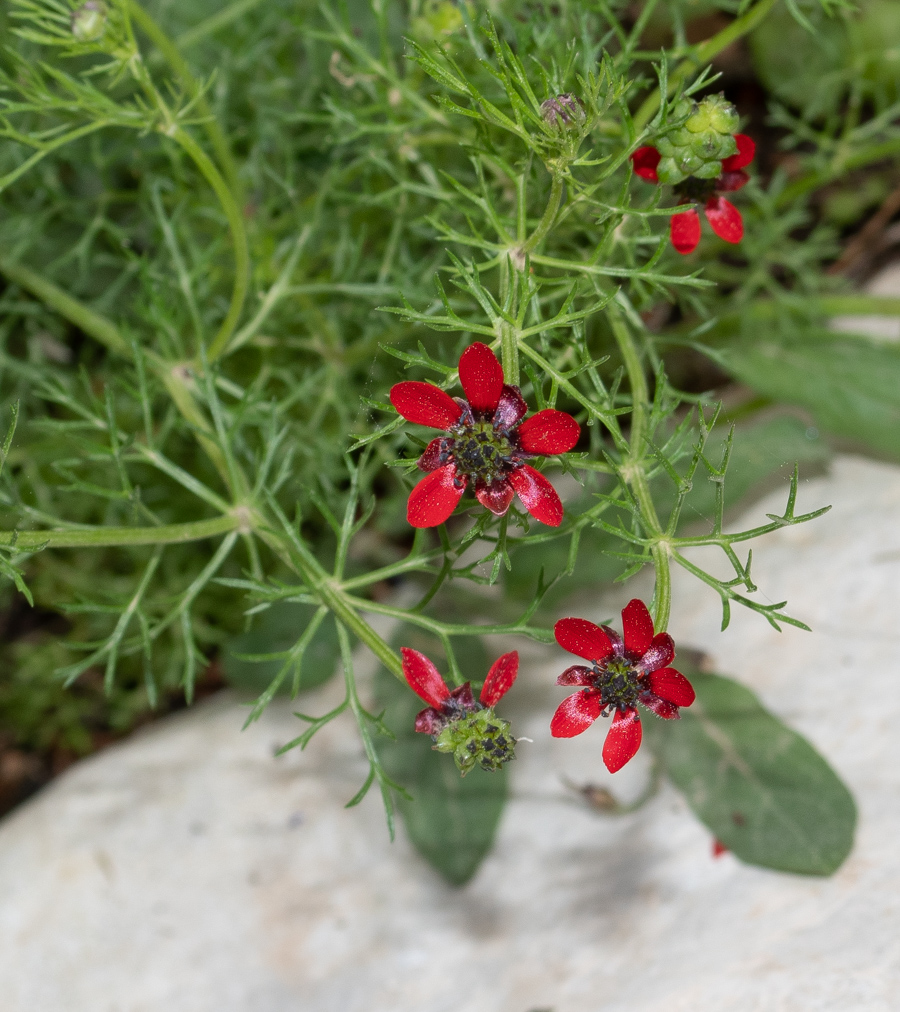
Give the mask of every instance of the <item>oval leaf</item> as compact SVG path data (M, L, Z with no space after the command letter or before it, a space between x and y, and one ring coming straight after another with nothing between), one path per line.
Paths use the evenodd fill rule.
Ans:
M856 806L847 788L817 751L801 736L764 709L752 692L726 677L690 673L698 697L692 707L681 711L681 720L668 722L646 721L649 737L667 772L699 818L722 844L745 862L782 871L814 875L830 875L841 865L852 847L856 818Z

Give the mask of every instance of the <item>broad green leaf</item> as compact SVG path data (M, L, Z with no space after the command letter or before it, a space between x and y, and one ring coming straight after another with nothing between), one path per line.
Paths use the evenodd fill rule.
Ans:
M272 657L262 660L251 660L247 658L285 653L293 648L317 610L312 606L287 602L277 602L255 617L252 628L227 642L223 651L223 667L226 680L236 689L258 695L266 689L284 666L286 657ZM299 689L304 690L321 685L335 673L339 654L339 645L334 621L327 617L318 628L300 661ZM291 694L296 671L292 668L286 674L279 688L280 694Z
M856 816L854 798L829 765L805 739L764 709L751 691L724 676L691 673L698 700L688 709L681 709L681 720L668 722L645 721L651 746L697 816L730 851L747 863L800 874L829 875L841 865L852 847Z
M788 336L780 336L775 332L762 334L754 341L747 333L733 340L721 354L721 360L730 373L771 399L801 406L809 410L823 429L864 442L874 449L895 458L900 456L900 347L876 342L862 337L845 336L822 329L797 332Z
M491 847L507 795L507 769L489 773L477 768L462 778L451 757L433 750L430 736L413 732L415 716L426 704L382 667L376 677L376 693L387 725L396 735L396 741L377 740L378 752L388 775L408 790L413 800L398 798L398 806L411 842L428 861L452 884L461 885L470 879ZM473 682L482 680L490 665L480 640L467 638L456 647L459 663L466 677L471 673ZM429 635L405 626L395 645L405 645L426 653L446 675L446 664L440 642Z

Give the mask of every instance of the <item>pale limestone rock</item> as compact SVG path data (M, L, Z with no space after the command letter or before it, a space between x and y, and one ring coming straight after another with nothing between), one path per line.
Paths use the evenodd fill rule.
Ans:
M601 769L601 728L570 741L550 740L546 722L564 691L552 683L567 661L562 651L530 652L504 711L535 744L523 746L497 847L467 888L445 886L402 838L390 845L375 796L350 811L342 807L365 775L360 750L347 722L329 727L305 753L272 759L273 748L298 732L288 705L280 705L241 735L242 708L227 696L161 723L70 771L0 825L0 1004L4 1012L569 1012L883 1012L897 1008L900 985L900 637L896 589L900 580L900 470L846 456L837 460L831 476L802 484L798 509L833 503L833 511L810 525L778 532L755 546L754 574L763 594L782 599L815 630L776 633L758 616L739 610L723 635L716 595L685 576L676 578L672 634L711 653L719 670L741 679L821 749L854 791L861 810L855 851L833 879L805 879L742 866L730 855L713 860L709 835L670 788L634 815L610 818L585 809L562 787L560 777L608 785L624 796L641 789L642 756L613 779ZM607 601L586 602L577 613L607 619L647 585L636 580ZM782 492L751 508L744 520L754 523L784 507ZM324 711L340 689L334 684L303 701L304 711Z

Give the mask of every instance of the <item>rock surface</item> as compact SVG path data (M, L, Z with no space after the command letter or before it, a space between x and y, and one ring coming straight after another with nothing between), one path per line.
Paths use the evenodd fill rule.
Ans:
M861 811L856 850L833 879L805 879L742 866L730 854L713 860L710 837L671 788L629 817L592 813L563 786L561 778L610 786L623 796L639 791L644 770L637 759L613 780L602 771L600 732L567 741L550 740L546 721L563 691L553 685L562 652L531 654L504 711L535 744L523 745L497 846L468 887L445 887L401 836L390 845L376 797L345 811L366 770L350 726L331 726L304 752L273 760L272 749L297 733L298 723L284 704L241 735L242 708L229 696L175 717L74 768L0 825L0 990L4 1012L678 1012L887 1012L896 1008L900 979L900 632L897 625L897 587L900 580L900 470L843 456L828 477L802 484L798 510L833 503L833 510L817 522L771 535L754 551L754 573L763 593L788 603L815 631L774 631L760 617L738 609L723 635L717 596L694 580L677 577L672 629L677 641L705 648L721 671L741 679L824 752L855 793ZM585 605L582 615L609 619L639 586L630 583L615 599ZM306 712L323 712L340 688L332 684L303 700ZM753 522L784 507L782 491L748 511Z

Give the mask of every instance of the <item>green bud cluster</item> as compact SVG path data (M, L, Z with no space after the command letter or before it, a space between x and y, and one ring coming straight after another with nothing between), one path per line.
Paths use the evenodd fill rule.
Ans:
M739 125L739 119L736 109L720 95L707 96L699 103L684 98L676 107L673 114L677 125L655 141L655 146L662 156L656 171L661 183L676 184L691 176L701 179L714 179L722 172L721 161L737 153L737 146L733 136Z
M458 768L463 776L477 765L486 770L498 770L506 762L515 758L515 739L511 734L509 722L497 717L492 709L485 707L447 724L436 738L434 749L447 753L452 753Z
M88 0L83 5L72 12L71 19L71 27L72 33L77 41L87 43L98 41L105 33L107 21L107 5L100 0Z

